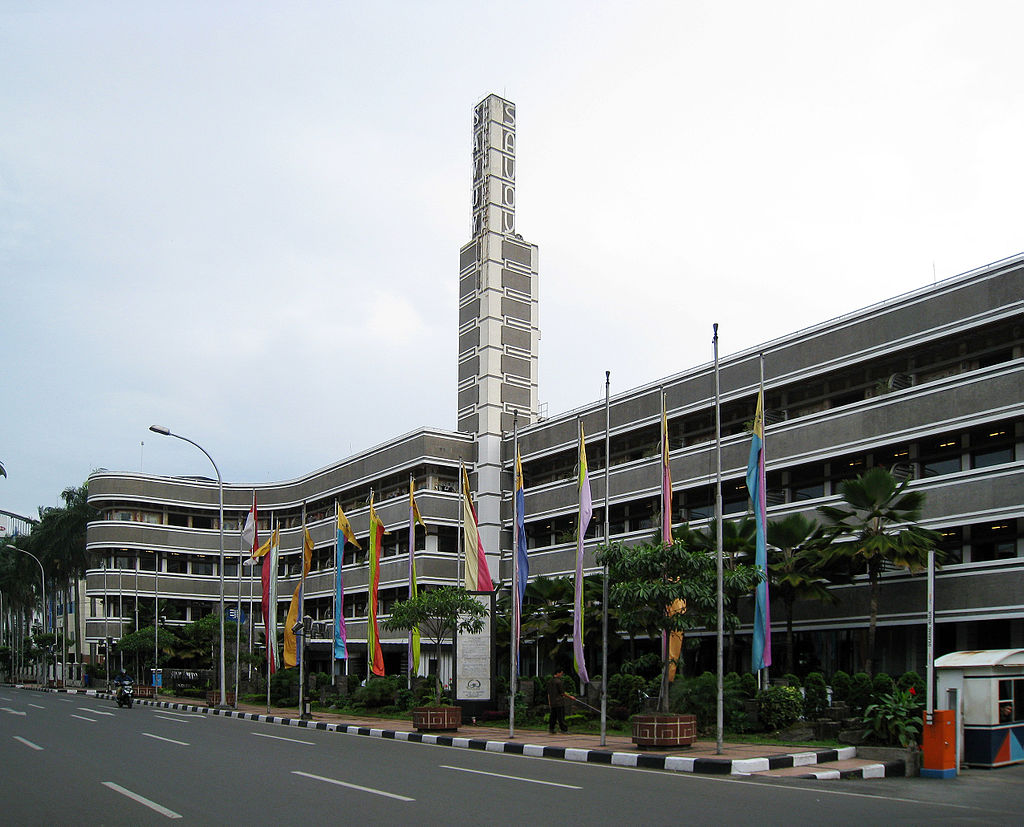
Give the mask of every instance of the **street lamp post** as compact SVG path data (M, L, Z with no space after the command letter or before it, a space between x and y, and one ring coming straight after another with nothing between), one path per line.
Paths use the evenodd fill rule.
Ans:
M219 599L220 615L219 630L220 646L219 669L219 708L227 708L225 652L225 605L224 566L225 562L224 549L224 506L222 478L218 467L210 454L198 443L182 435L171 432L169 428L163 426L151 425L149 430L161 435L174 437L191 444L199 449L209 460L213 466L218 479L219 515L219 565L220 577Z
M38 557L32 553L18 547L8 542L6 547L19 551L33 558L39 566L40 570L41 578L42 616L42 626L43 634L46 634L47 617L45 589L45 576L42 564ZM46 669L46 655L44 650L43 659L43 678L42 683L45 683Z

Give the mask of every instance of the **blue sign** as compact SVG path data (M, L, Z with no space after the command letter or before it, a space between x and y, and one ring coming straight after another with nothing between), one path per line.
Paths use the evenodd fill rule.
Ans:
M243 624L246 622L246 615L244 610L239 611L236 607L231 607L226 610L225 615L228 620L235 622L239 622Z

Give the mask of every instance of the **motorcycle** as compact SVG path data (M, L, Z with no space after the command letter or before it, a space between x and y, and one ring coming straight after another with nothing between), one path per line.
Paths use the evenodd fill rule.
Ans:
M119 708L124 707L131 708L133 703L133 683L130 679L116 686L115 695L115 699Z

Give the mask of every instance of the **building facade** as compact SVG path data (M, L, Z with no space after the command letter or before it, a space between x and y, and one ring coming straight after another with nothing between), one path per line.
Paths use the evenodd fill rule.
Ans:
M278 615L282 618L299 572L303 508L315 546L305 608L314 619L313 669L330 671L329 638L335 579L334 502L340 503L362 542L368 532L370 491L386 528L379 589L380 614L407 594L409 477L428 531L417 529L414 551L420 586L458 582L460 464L468 466L493 579L507 589L511 580L513 423L517 426L526 490L525 514L531 577L564 577L574 572L578 422L584 423L595 511L586 540L585 569L597 572L593 553L602 540L606 500L611 539L647 540L660 524L660 395L666 396L673 484L672 521L700 529L713 517L716 474L713 365L694 366L649 385L617 393L610 399L607 459L604 399L543 420L538 419L538 249L515 233L515 106L491 95L475 109L473 234L460 253L458 431L423 428L288 482L255 485L225 484L226 600L259 601L259 585L239 562L237 538L255 493L262 536L276 520L282 529ZM726 519L741 517L748 507L744 476L763 355L765 384L768 519L837 502L839 483L875 465L889 467L927 495L923 524L941 533L945 562L936 584L936 651L1024 646L1024 254L782 337L720 360L723 498ZM88 622L87 639L93 643L128 632L136 617L163 617L172 628L215 610L220 596L217 481L102 471L89 477L89 500L103 516L89 527L88 548L105 562L86 576L95 616ZM797 669L860 669L868 624L868 588L863 578L835 588L837 605L796 604ZM926 578L893 569L882 576L877 669L896 673L925 667ZM342 671L366 674L367 545L344 553L345 613L352 656ZM388 673L405 670L405 635L381 636ZM749 669L750 623L737 635L737 664ZM706 646L687 653L690 669L714 668ZM449 656L421 667L451 677ZM248 613L257 639L263 631L257 611ZM782 607L775 601L772 624L779 635Z

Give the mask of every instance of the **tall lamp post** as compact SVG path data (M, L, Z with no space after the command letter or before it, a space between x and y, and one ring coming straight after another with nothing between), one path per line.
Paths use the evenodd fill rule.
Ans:
M198 443L184 436L171 432L169 428L163 426L151 425L149 430L160 435L173 437L189 443L198 448L209 460L213 466L218 479L219 515L219 579L220 583L219 594L220 619L219 624L220 651L219 664L219 708L227 708L226 697L225 636L225 592L224 569L225 558L224 553L224 515L223 483L220 472L211 455Z
M46 633L47 618L45 588L45 576L42 564L38 557L32 553L18 547L12 544L8 543L6 547L23 553L33 558L39 566L40 570L41 578L42 616L42 626L43 634ZM43 679L42 683L45 683L46 667L47 669L45 652L44 650L43 663Z

